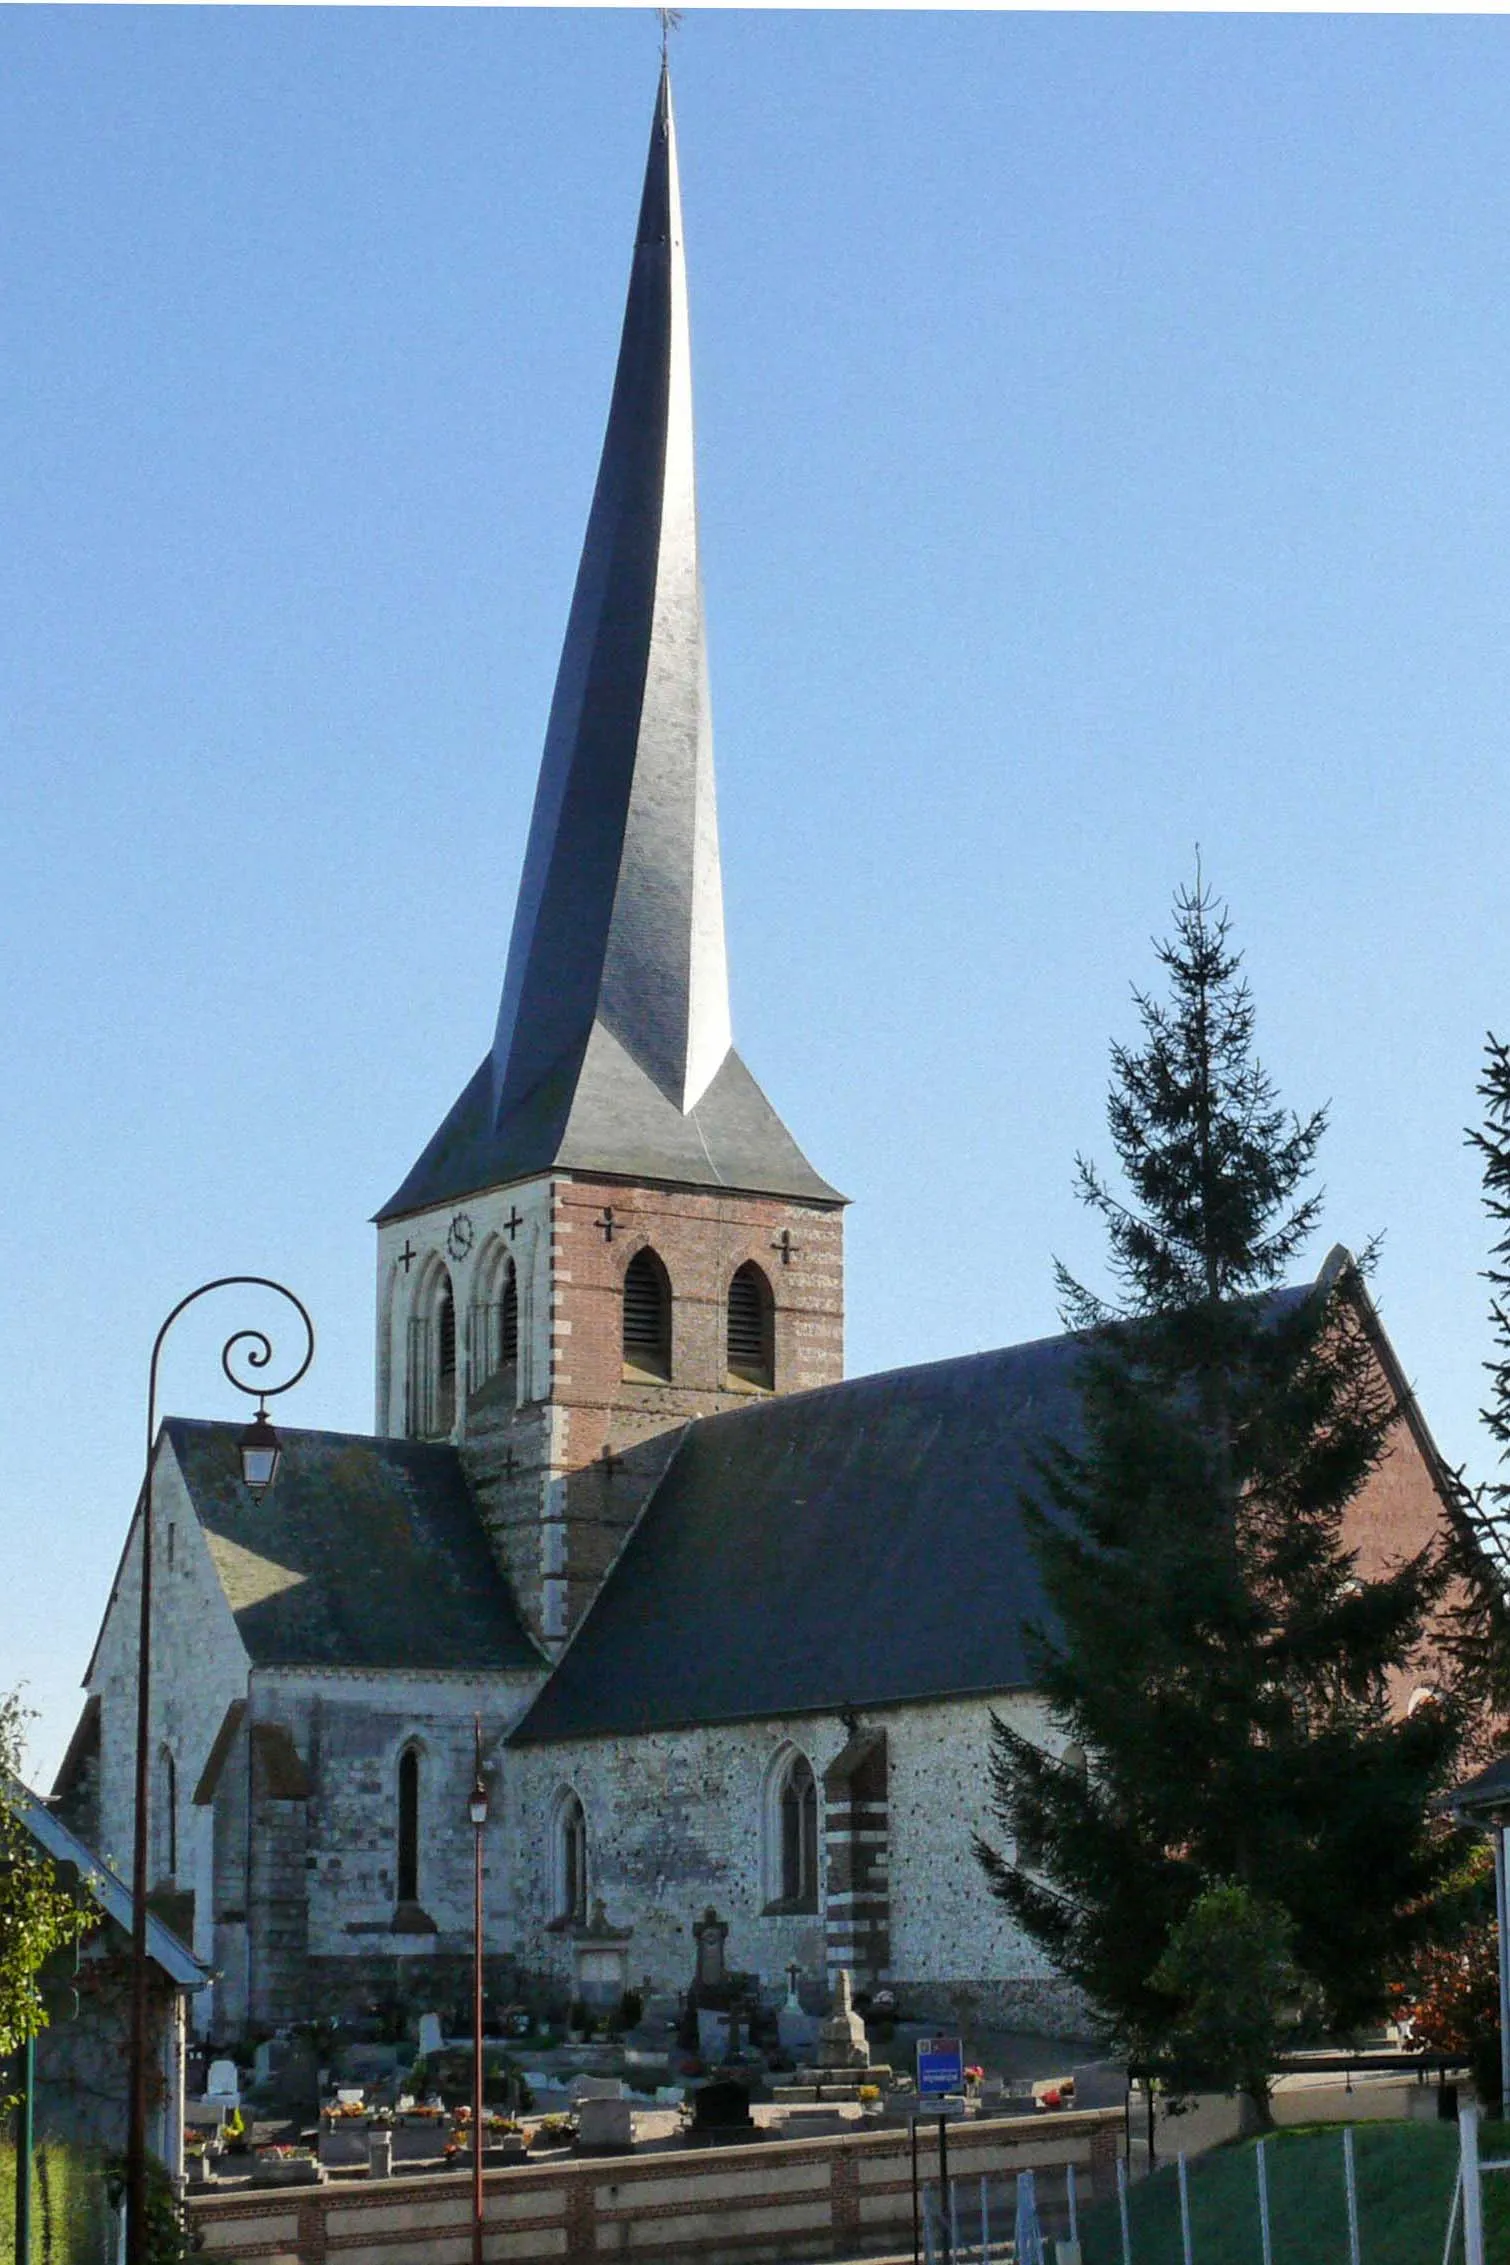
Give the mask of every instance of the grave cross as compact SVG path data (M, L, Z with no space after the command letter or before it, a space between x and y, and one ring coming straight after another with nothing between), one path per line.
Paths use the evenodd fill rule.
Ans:
M600 1217L595 1223L600 1228L606 1243L612 1243L616 1226L614 1210L611 1205L605 1205Z
M524 1223L515 1206L511 1205L510 1217L503 1223L504 1229L508 1234L512 1242L518 1230Z
M800 1255L800 1247L793 1244L790 1228L784 1227L779 1237L770 1246L773 1251L779 1252L783 1267L789 1267L794 1255Z
M406 1236L406 1244L399 1256L400 1261L403 1265L406 1276L415 1260L419 1255L412 1247L408 1238Z

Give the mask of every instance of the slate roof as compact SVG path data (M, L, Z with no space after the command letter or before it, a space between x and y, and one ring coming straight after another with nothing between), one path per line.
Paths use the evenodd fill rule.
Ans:
M8 1797L18 1817L45 1853L58 1865L72 1867L89 1886L109 1919L129 1935L133 1920L132 1897L125 1883L51 1811L44 1800L15 1777L7 1779ZM147 1917L147 1949L149 1957L180 1989L196 1990L208 1984L212 1976L174 1931L149 1909Z
M242 1640L254 1665L509 1671L542 1666L490 1551L455 1450L445 1445L278 1427L285 1454L274 1487L260 1505L253 1504L240 1478L237 1425L169 1417L163 1428L178 1462Z
M1034 1679L1023 1628L1045 1609L1019 1508L1045 1441L1072 1435L1079 1423L1077 1339L1058 1337L765 1401L693 1424L581 1630L513 1736L523 1743L1028 1687Z
M1030 1688L1035 1680L1027 1628L1052 1624L1021 1518L1047 1447L1081 1436L1080 1337L1063 1335L768 1400L691 1425L596 1602L513 1736L520 1744ZM1268 1293L1263 1303L1275 1317L1316 1292L1304 1282ZM1339 1250L1321 1271L1323 1286L1350 1256Z
M491 1051L379 1218L386 1219L558 1167L835 1202L731 1047L725 937L697 527L687 296L674 120L664 70L653 123L617 368L603 449L554 692Z

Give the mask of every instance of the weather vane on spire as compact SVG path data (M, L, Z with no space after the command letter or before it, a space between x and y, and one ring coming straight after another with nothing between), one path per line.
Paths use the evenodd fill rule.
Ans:
M671 33L679 28L682 22L683 12L680 8L666 7L658 7L655 11L660 26L662 63L664 67L668 59L669 40Z

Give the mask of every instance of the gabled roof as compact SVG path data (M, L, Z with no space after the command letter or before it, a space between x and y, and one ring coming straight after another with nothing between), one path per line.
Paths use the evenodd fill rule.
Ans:
M284 1455L272 1492L255 1505L241 1482L237 1425L169 1418L163 1428L184 1479L218 1577L253 1666L523 1671L542 1665L491 1553L454 1447L278 1426Z
M1026 1687L1034 1680L1023 1628L1045 1609L1019 1506L1043 1446L1077 1427L1079 1340L1064 1337L867 1377L706 1418L690 1428L593 1609L513 1737L520 1742L637 1731Z
M54 1863L73 1868L90 1888L108 1917L129 1934L132 1926L132 1897L125 1883L50 1810L44 1801L16 1778L7 1778L6 1798L23 1825ZM176 1934L149 1910L147 1917L147 1951L155 1963L181 1989L196 1990L208 1984L211 1975Z
M674 122L664 69L652 129L615 382L596 485L551 708L492 1049L379 1218L388 1218L557 1167L838 1202L837 1194L812 1169L732 1048L696 506L687 293Z
M1060 1336L761 1402L692 1424L578 1633L513 1735L520 1744L1025 1689L1035 1680L1028 1629L1052 1623L1021 1515L1049 1447L1081 1435L1080 1336ZM1263 1302L1276 1316L1348 1274L1350 1293L1360 1298L1404 1416L1420 1419L1348 1252L1329 1256L1318 1282L1272 1291Z

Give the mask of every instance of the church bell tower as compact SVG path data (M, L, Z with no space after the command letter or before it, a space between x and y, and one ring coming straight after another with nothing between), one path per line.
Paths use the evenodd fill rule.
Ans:
M378 1219L377 1430L459 1444L501 1565L539 1642L553 1654L585 1611L688 1422L764 1394L826 1385L842 1376L842 1198L812 1169L732 1046L696 513L688 312L674 118L662 67L607 430L554 693L491 1050Z

